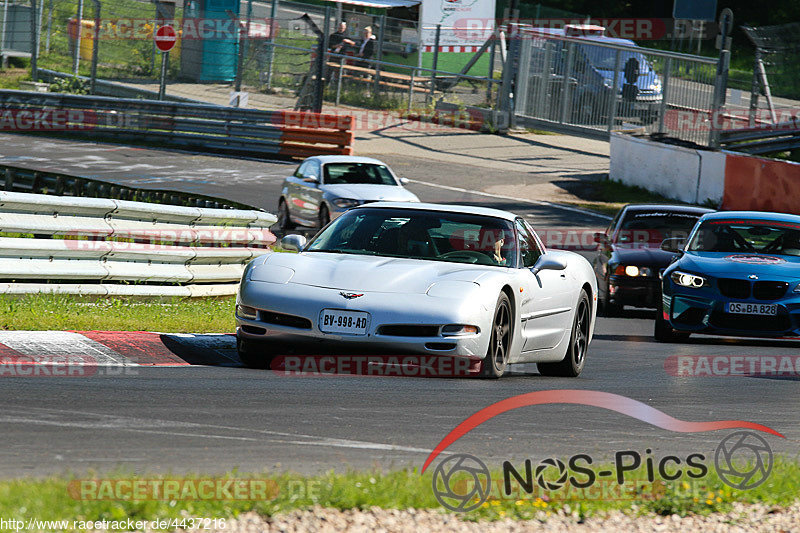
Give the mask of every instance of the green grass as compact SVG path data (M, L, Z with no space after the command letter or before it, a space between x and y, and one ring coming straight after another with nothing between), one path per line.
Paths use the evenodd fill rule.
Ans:
M29 69L23 68L10 68L4 70L0 68L0 89L20 89L20 81L29 81L31 78Z
M133 331L228 333L233 332L235 328L233 317L234 297L184 299L180 298L104 298L43 294L18 296L0 295L0 330L106 330Z
M45 479L19 479L0 482L0 516L22 520L33 518L44 520L148 520L190 517L229 518L250 510L268 517L283 512L317 506L339 509L367 509L373 506L390 509L427 509L439 507L431 488L431 470L420 476L416 470L330 473L309 477L286 473L276 474L247 474L234 471L221 476L135 475L123 470L101 475L95 474L58 476ZM797 461L777 458L772 474L765 484L748 491L735 490L722 483L711 468L709 476L701 480L679 479L673 482L655 482L655 490L648 490L625 499L602 499L598 497L559 499L541 495L514 494L510 497L500 497L501 473L495 470L489 500L476 510L460 515L465 520L530 519L545 519L548 514L563 508L578 512L580 516L616 509L663 514L700 514L730 510L732 502L761 503L778 506L788 506L800 498L800 468ZM118 496L106 493L106 499L80 498L80 480L112 480L259 479L267 497L256 499L200 499L180 498L167 501L111 499ZM644 469L629 474L628 479L644 479Z

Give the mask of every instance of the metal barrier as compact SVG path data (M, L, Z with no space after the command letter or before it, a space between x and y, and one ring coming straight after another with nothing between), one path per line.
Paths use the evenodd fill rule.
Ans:
M195 296L235 294L246 262L268 252L276 237L267 229L277 221L275 215L255 210L235 210L174 206L98 198L80 198L0 191L0 282L0 293L46 292L89 294Z
M206 196L181 192L134 188L68 174L37 170L4 164L0 164L0 183L4 184L3 190L10 192L23 192L41 194L51 194L78 197L107 198L180 206L225 209L254 209L247 205Z
M703 145L715 144L708 119L720 105L716 97L718 59L644 48L598 40L552 34L536 28L524 28L509 44L509 60L517 64L512 99L517 125L590 135L605 138L614 130L639 129L646 133L658 133Z
M4 113L0 128L18 132L69 132L70 137L85 137L109 140L157 143L163 145L266 158L278 156L299 157L323 154L352 155L355 123L354 117L285 111L271 111L235 108L204 104L114 98L54 93L39 93L0 89L0 107Z

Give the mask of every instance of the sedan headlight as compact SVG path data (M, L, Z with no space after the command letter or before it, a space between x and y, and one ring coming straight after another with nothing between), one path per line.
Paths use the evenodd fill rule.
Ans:
M443 326L441 332L442 336L456 336L476 334L479 332L479 327L472 325L447 325Z
M679 271L675 271L670 275L673 282L684 287L696 288L700 288L706 285L707 281L706 278L699 276Z
M630 277L647 277L652 276L653 273L651 268L647 267L641 267L633 265L619 265L615 268L614 273L616 275L624 275Z
M360 205L360 201L355 199L342 198L338 198L332 201L333 204L340 208L351 208Z

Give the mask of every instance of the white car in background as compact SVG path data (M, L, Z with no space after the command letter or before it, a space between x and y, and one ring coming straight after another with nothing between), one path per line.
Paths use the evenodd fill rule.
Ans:
M281 355L280 337L290 337L294 346L308 341L325 345L465 359L479 363L483 377L500 378L512 363L536 363L542 375L577 376L582 372L595 325L597 282L590 263L574 252L547 250L525 219L501 210L465 206L382 202L355 207L329 224L309 242L301 235L287 235L280 241L283 247L300 253L270 253L250 261L243 275L236 304L237 348L241 362L252 367L269 367L272 357Z
M349 209L366 203L380 201L407 202L419 202L418 197L403 187L409 180L397 176L385 163L373 158L348 156L313 156L303 161L294 173L284 181L278 207L278 227L284 232L292 229L297 225L312 227L324 227L327 223Z

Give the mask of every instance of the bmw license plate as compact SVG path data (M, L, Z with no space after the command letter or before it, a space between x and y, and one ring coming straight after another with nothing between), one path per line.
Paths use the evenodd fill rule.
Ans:
M739 314L760 315L771 316L777 315L778 307L776 304L762 304L738 302L730 302L726 304L726 310L728 313Z
M369 314L365 312L331 309L323 309L320 314L319 323L319 327L320 331L328 333L336 333L354 335L365 335L369 324Z

